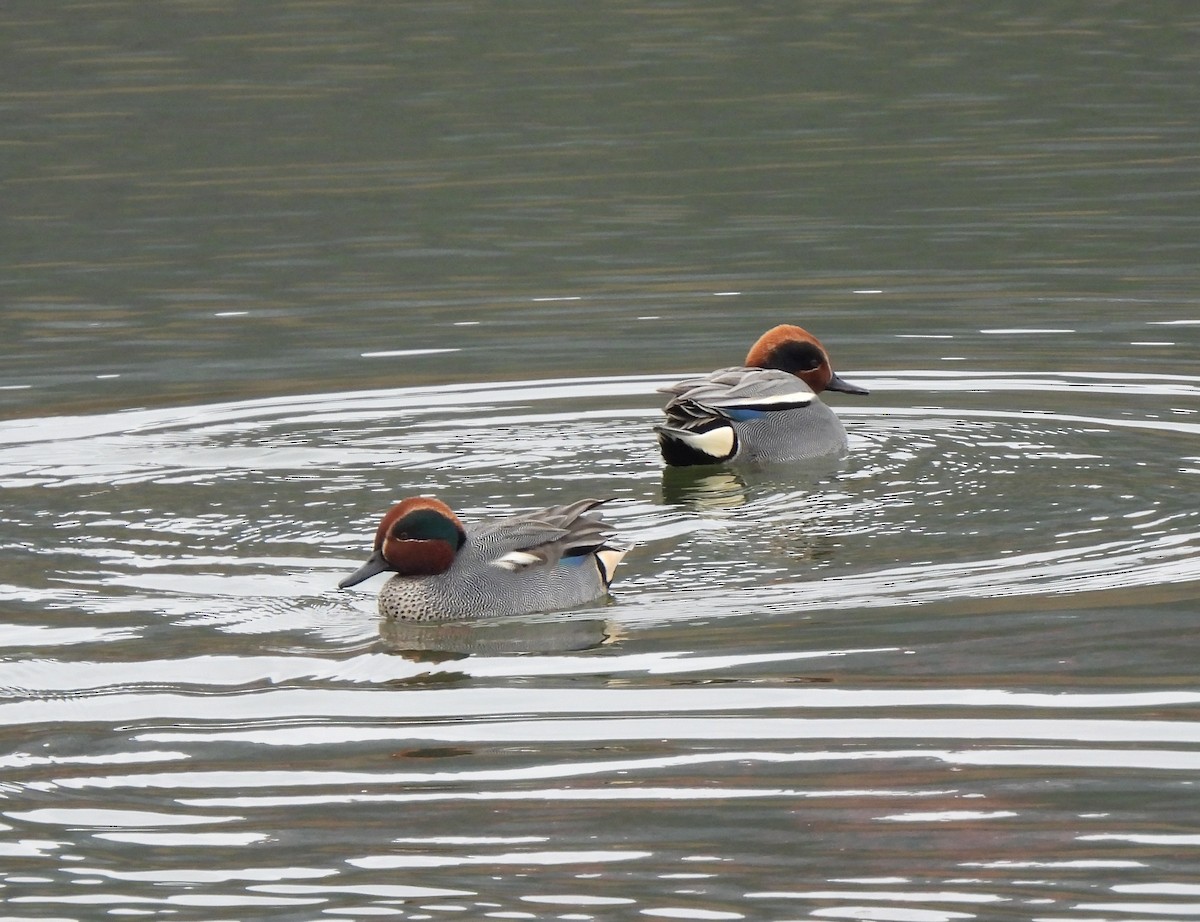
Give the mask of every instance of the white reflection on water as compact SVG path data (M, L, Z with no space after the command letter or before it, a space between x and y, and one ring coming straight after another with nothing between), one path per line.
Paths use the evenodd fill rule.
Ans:
M349 865L366 868L407 868L476 865L545 865L602 863L634 860L651 857L652 852L632 850L590 850L586 851L527 851L464 855L457 856L395 855L367 856L347 859Z
M1112 888L1114 892L1171 895L1200 896L1200 884L1194 883L1158 883L1138 885L1134 884L1117 885Z
M766 708L883 708L891 710L906 706L998 706L1067 709L1155 707L1198 703L1200 692L1158 692L1051 694L971 689L891 691L757 687L557 690L551 699L536 689L502 688L407 690L403 694L333 688L291 688L264 690L222 702L240 720L268 720L292 716L413 719L454 713L458 717L537 713L542 716L604 713L628 718L619 727L600 720L544 721L548 729L557 728L569 738L610 738L623 732L657 733L663 729L658 720L628 717L639 712L739 711L752 712ZM48 721L72 723L100 719L130 721L160 718L206 720L212 713L207 697L173 693L113 694L65 700L27 700L0 705L0 725L28 725ZM979 738L983 727L1056 738L1092 738L1083 728L1093 727L1105 738L1125 738L1118 730L1126 727L1131 739L1195 740L1195 724L1177 721L1080 721L1068 718L1046 721L1044 730L1037 720L940 719L922 720L906 718L899 721L900 735L912 735L912 725L921 725L920 736L941 727L952 736ZM745 738L787 736L806 726L819 726L826 735L843 726L852 735L875 725L882 736L893 736L888 723L859 719L818 721L765 718L751 720L702 717L694 723L700 737ZM482 726L412 726L405 731L429 739L508 738L523 722L499 724L490 721ZM687 719L677 716L662 722L676 729L671 735L691 735ZM163 742L187 738L169 733L147 733L142 739Z
M261 908L281 906L302 906L323 903L324 899L305 899L261 898L243 895L199 894L178 894L160 898L145 897L126 894L113 894L93 893L80 895L69 894L46 896L13 896L8 899L12 904L53 904L99 906L109 905L120 906L128 905L141 906L148 905L211 907L252 907Z
M90 828L169 827L174 826L201 825L241 821L243 816L190 815L152 811L119 810L98 808L42 808L28 811L13 811L5 813L10 818L33 823Z
M199 833L131 832L94 832L94 838L156 848L160 847L188 849L193 848L214 848L237 847L266 842L271 838L267 833L237 832L214 833L210 832Z
M57 765L148 764L158 762L180 760L190 758L186 753L179 752L142 750L137 752L119 752L106 755L37 756L21 752L0 756L0 768L23 769L31 767Z
M1061 869L1077 868L1092 869L1143 867L1144 862L1112 860L1083 859L1056 861L1005 861L983 862L963 862L962 867L997 868L1023 869L1030 868ZM1103 836L1085 836L1081 839L1087 839L1108 838Z
M1192 834L1160 834L1131 833L1127 834L1107 834L1083 835L1076 837L1081 841L1119 841L1150 845L1185 846L1200 846L1200 835Z
M643 786L627 783L619 787L569 788L537 788L519 791L488 789L453 792L419 792L400 794L345 794L180 798L179 803L190 806L259 809L321 805L356 804L431 803L455 801L492 802L635 803L704 802L719 803L752 800L779 800L844 798L865 799L897 799L956 796L954 791L909 792L892 790L840 790L813 792L789 788L753 788L725 786L720 788ZM753 753L742 753L739 758L751 762L816 761L808 759L755 759ZM871 757L903 755L907 753L870 753Z
M53 661L16 663L5 675L5 685L20 687L26 697L51 696L68 691L96 690L123 691L138 685L186 684L190 686L218 688L251 684L266 679L279 683L303 680L322 680L369 685L441 670L467 673L482 679L517 674L528 676L577 676L581 667L577 656L540 656L536 659L480 656L446 665L416 664L388 654L370 653L342 659L296 656L205 656L110 663ZM878 648L723 655L698 655L677 651L607 656L604 662L605 672L674 675L721 670L759 664L795 662L893 651L897 648ZM3 721L5 705L0 704L0 725Z
M318 879L328 877L337 872L326 869L291 867L284 868L276 867L225 869L173 869L169 871L123 871L106 868L78 866L74 870L78 873L95 875L115 880L154 882L212 883L238 880L261 881L277 881L295 879Z
M429 887L389 884L349 885L326 885L316 886L277 884L263 884L248 888L258 892L294 895L343 893L392 899L418 899L439 897L474 896L474 891ZM360 909L348 915L375 915Z
M1020 816L1020 814L1012 811L976 811L961 810L957 811L915 812L880 816L878 820L893 822L933 823L959 822L1010 818Z
M597 906L626 905L636 903L633 899L617 897L607 897L576 894L550 894L552 895L524 896L520 899L524 902L539 904L583 906Z
M1159 749L1037 748L972 748L964 750L917 748L893 750L810 750L791 752L730 750L663 757L525 765L518 768L421 772L357 772L338 770L296 770L188 771L48 779L38 783L40 789L182 788L204 790L329 786L428 785L567 779L654 772L660 769L746 763L778 764L841 761L935 760L958 765L1019 766L1082 766L1098 769L1138 768L1159 771L1193 771L1200 767L1200 751ZM887 726L888 721L830 722L828 727L804 727L795 721L797 732L778 739L847 739L867 741L890 738L958 738L963 731L939 725L956 721L896 721L903 726ZM478 735L489 741L550 740L687 739L687 730L670 737L673 721L664 720L635 727L623 738L610 725L601 732L547 732L541 737L533 737L534 725L523 723L492 733L490 726ZM1011 721L1000 735L1011 740L1060 738L1055 727L1025 728L1023 721ZM573 792L571 796L602 797L639 796L631 787ZM48 809L29 813L12 813L8 816L39 822L59 822L60 815ZM416 738L461 742L475 738L464 732L446 735L417 733ZM101 822L81 816L71 822L98 825L155 825L151 822ZM717 740L735 738L717 731L706 733L697 721L694 738ZM423 794L367 795L366 799L412 799L444 796ZM187 803L246 805L247 799L192 800ZM1129 728L1126 734L1105 742L1144 741L1144 735ZM784 792L743 789L750 796L769 796ZM205 823L207 817L180 818L181 823ZM734 796L727 787L712 791L713 796ZM702 790L690 796L704 796Z
M947 891L850 891L812 890L810 891L783 891L746 893L745 897L753 899L779 898L790 899L869 899L934 903L944 902L955 903L984 903L1003 902L1003 898L987 894Z
M6 624L0 626L0 648L54 647L122 640L137 636L137 631L130 629L109 629L82 627L54 627L46 625L20 625ZM21 598L28 599L30 594L26 591L20 591ZM0 587L0 596L4 593L5 587Z

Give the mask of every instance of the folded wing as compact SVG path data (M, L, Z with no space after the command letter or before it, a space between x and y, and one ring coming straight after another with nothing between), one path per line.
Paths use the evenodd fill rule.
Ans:
M766 413L803 407L811 403L816 395L803 381L789 373L773 369L734 367L719 370L703 377L686 380L659 390L672 396L664 409L667 416L667 428L694 430L707 429L720 420L742 420Z
M470 552L490 565L515 572L537 567L551 567L566 559L582 558L601 551L612 530L599 516L587 513L610 500L584 499L571 504L550 507L498 522L482 524L471 530L468 546Z

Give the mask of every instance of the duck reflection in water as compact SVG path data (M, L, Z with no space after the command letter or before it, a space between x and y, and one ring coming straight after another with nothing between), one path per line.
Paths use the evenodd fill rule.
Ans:
M465 659L470 656L487 656L576 652L614 643L623 638L623 630L615 622L599 618L543 620L505 618L492 621L432 623L385 619L380 622L380 637L387 651L417 662L438 663Z
M748 487L743 477L735 471L711 466L667 467L662 472L662 496L665 504L682 506L696 511L716 511L738 507L746 503Z
M684 467L666 466L662 472L662 495L664 503L683 507L698 512L718 512L739 507L750 501L753 495L777 489L792 491L805 484L814 486L844 466L844 457L826 457L775 467L769 470L743 466L736 469L719 465L688 466Z

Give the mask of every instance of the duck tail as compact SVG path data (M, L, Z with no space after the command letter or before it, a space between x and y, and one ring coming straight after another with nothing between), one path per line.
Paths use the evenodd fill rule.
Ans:
M610 587L617 566L633 546L623 547L606 544L596 549L594 554L600 574L606 588Z
M655 427L664 461L671 466L688 466L714 464L729 460L737 451L737 438L732 426L726 422L701 431L690 430L661 425Z

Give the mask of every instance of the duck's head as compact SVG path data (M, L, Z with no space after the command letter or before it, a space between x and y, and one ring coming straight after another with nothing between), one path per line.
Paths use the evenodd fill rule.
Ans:
M389 571L406 576L428 576L445 572L451 565L466 539L465 530L453 511L441 501L430 497L411 497L393 506L382 518L376 532L373 552L369 560L357 571L339 582L339 589L353 586L380 572Z
M748 353L745 364L751 367L770 368L784 371L799 377L816 393L828 390L863 395L869 394L869 390L845 381L834 372L827 352L817 338L799 326L783 324L770 329L757 340Z

